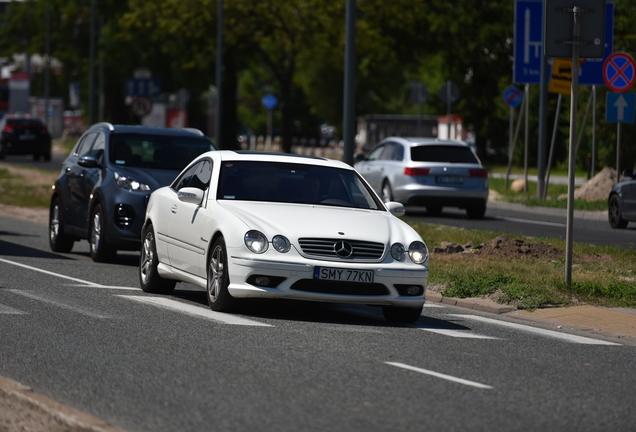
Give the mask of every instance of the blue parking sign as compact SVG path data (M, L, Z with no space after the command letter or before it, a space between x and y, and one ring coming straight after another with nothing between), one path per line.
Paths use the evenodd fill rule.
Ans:
M543 1L517 1L515 4L515 29L514 52L514 72L513 83L539 84L541 75L541 62L543 58L543 37L542 33L543 11Z

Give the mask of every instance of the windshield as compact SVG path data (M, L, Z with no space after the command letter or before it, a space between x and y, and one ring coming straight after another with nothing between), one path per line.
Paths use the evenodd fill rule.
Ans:
M248 161L225 161L221 169L221 177L217 194L217 200L239 200L296 203L350 207L366 209L383 209L382 205L368 189L360 179L355 171L321 166L287 163Z
M202 137L145 134L123 134L111 134L110 141L110 162L119 165L131 167L181 171L195 158L202 153L216 149L209 139Z

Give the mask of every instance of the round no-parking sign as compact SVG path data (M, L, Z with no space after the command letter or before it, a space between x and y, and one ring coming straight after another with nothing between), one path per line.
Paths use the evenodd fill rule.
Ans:
M603 78L608 88L615 92L624 92L630 89L636 81L636 64L633 58L628 53L622 52L616 52L608 56L603 66Z
M516 107L520 105L523 99L523 92L518 88L514 86L510 86L504 90L502 97L505 103L510 107Z

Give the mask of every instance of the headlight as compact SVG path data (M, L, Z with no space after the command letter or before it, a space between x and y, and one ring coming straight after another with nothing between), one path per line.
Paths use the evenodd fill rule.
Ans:
M275 235L272 240L272 244L275 250L282 253L285 253L289 251L291 247L290 241L285 237L281 235Z
M250 230L245 234L244 239L245 244L249 250L255 253L260 254L265 252L268 248L268 241L264 234L258 231L254 230Z
M150 187L135 180L129 177L120 174L115 171L114 175L117 186L124 189L131 191L149 191Z
M391 246L390 252L391 250L391 256L397 261L403 261L405 258L405 249L403 245L399 243L396 243Z
M409 247L408 253L410 258L413 262L417 264L421 264L427 261L429 255L427 247L424 243L419 241L414 241L416 242L411 243Z

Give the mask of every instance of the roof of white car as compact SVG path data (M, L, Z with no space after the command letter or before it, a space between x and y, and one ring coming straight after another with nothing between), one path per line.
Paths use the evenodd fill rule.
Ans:
M199 157L210 157L226 161L257 161L261 162L265 161L316 165L352 169L350 165L340 161L317 157L299 155L282 153L256 152L246 151L218 150L220 151L212 151L204 153Z

